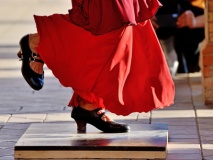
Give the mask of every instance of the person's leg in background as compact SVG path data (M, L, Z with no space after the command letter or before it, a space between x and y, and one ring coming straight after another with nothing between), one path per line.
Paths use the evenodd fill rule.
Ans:
M200 71L199 62L199 57L200 53L198 52L200 51L199 47L200 41L201 43L204 38L204 29L200 28L199 29L195 29L183 28L184 29L179 29L176 33L174 37L174 42L175 50L177 54L179 63L178 72L179 73L189 73L198 72Z
M191 45L186 45L183 49L184 56L186 61L186 65L188 70L188 74L189 73L199 72L200 71L199 62L199 54L200 56L199 47L198 49L199 45L197 44L189 44Z
M174 48L174 38L175 37L171 36L166 39L160 40L160 43L164 52L166 59L170 72L172 76L176 76L175 75L177 72L178 64L179 64L178 62L177 55Z

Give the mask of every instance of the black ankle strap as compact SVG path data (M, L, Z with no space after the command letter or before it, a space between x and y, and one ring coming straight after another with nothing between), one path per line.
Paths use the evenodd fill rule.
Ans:
M36 59L36 57L40 57L40 55L36 53L33 53L32 51L31 58L30 56L29 61L34 62L39 62L43 64L44 64L43 60L39 59Z
M34 57L40 57L40 55L36 53L32 52L31 56Z
M100 114L98 114L100 118L101 117L105 115L105 111L104 111ZM101 110L103 109L99 109L97 112Z
M30 57L29 60L31 62L39 62L43 64L44 64L43 60L34 58L35 57Z

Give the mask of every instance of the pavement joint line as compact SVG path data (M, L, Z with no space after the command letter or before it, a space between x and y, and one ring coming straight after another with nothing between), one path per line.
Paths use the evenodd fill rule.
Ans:
M197 129L196 131L197 131L199 143L201 151L202 160L204 160L204 156L202 142L200 131L198 119L198 116L195 104L194 103L193 94L192 89L193 91L192 86L190 82L190 75L188 75L187 78L187 82L190 89L191 94L189 95L191 95L191 99L194 112L195 116L195 120Z

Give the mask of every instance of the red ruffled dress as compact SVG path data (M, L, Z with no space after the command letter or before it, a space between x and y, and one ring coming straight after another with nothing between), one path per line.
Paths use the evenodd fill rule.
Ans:
M68 14L56 14L49 16L34 16L40 40L38 48L38 52L48 67L59 80L62 85L66 87L70 87L75 91L68 106L78 106L80 98L90 103L94 103L99 106L119 115L127 115L133 112L147 112L154 109L163 108L172 104L174 99L174 84L167 66L163 53L149 19L154 15L161 4L156 0L73 0L73 7Z

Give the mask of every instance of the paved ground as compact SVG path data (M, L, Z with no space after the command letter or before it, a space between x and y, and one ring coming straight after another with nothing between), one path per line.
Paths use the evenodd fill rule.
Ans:
M31 123L65 122L73 120L70 117L70 110L66 105L70 98L72 93L71 89L62 87L56 78L54 78L49 70L45 67L45 85L42 91L36 92L30 89L22 78L20 71L20 63L15 55L18 50L18 44L19 40L24 34L36 32L34 22L32 18L33 14L37 14L66 13L70 6L70 1L66 0L35 0L31 1L27 0L0 0L0 160L12 160L14 152L14 145ZM167 160L213 160L213 105L207 106L203 104L202 98L201 77L200 73L187 75L177 75L174 79L176 87L176 91L175 104L168 108L163 110L154 111L147 114L133 114L127 117L120 117L112 116L121 120L128 122L129 119L134 119L142 123L167 123L169 126L169 140Z

